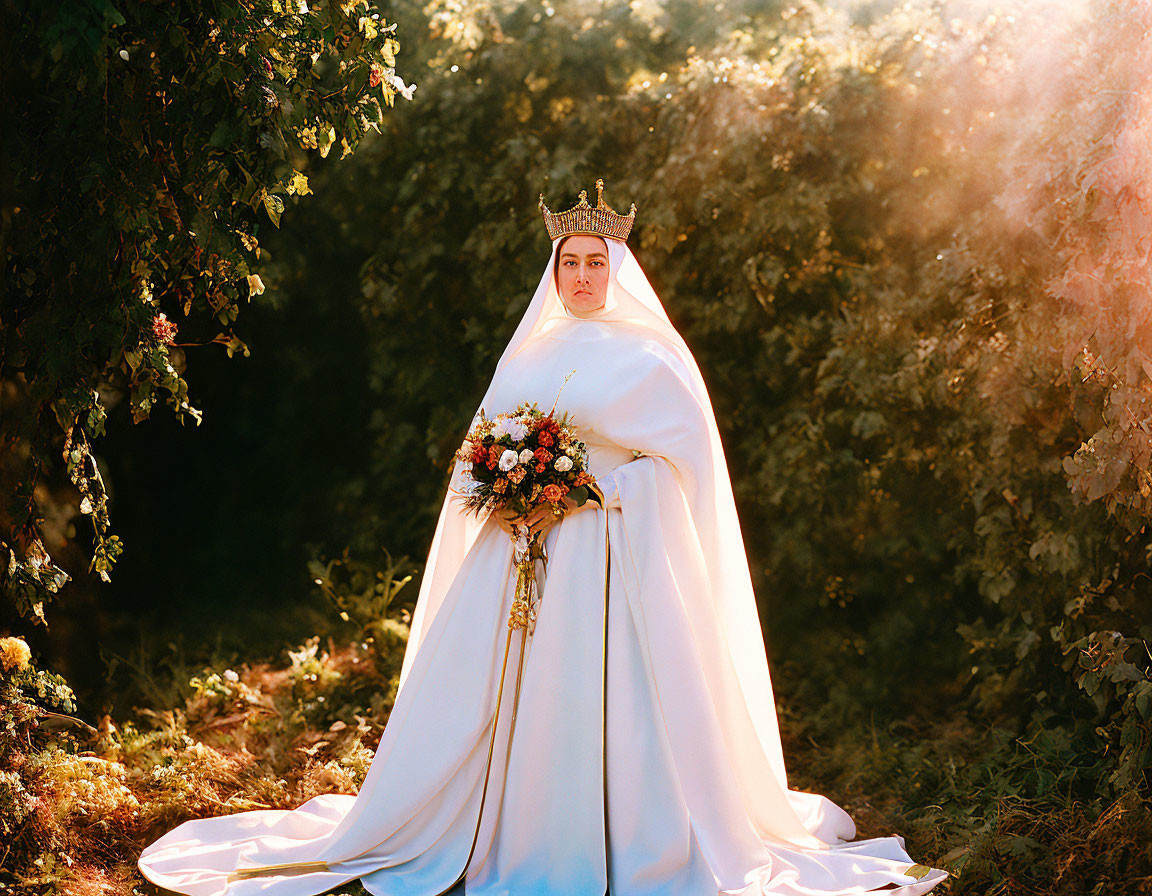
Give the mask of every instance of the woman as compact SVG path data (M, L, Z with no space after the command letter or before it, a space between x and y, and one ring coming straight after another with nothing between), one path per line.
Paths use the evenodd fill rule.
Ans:
M788 789L766 656L722 446L701 373L626 244L636 210L620 216L604 203L598 180L598 200L555 215L539 202L552 243L552 256L527 310L500 360L481 406L490 416L529 401L570 414L588 448L596 499L557 516L540 506L521 521L499 513L481 519L466 513L457 497L465 484L459 463L438 521L411 626L397 698L367 777L357 795L319 795L292 811L264 810L186 822L145 849L139 867L152 882L192 896L309 896L358 878L369 892L394 896L438 896L462 881L470 896L768 896L844 896L878 890L903 896L928 892L948 873L913 864L899 835L856 841L852 818L824 796ZM538 565L539 598L534 626L513 625L513 533L540 532L547 563Z

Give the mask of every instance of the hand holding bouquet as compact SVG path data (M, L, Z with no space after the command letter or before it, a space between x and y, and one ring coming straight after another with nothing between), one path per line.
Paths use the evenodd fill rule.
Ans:
M578 437L565 412L558 420L551 411L545 414L533 403L521 403L514 411L487 418L482 408L455 457L463 472L463 484L457 491L466 509L479 513L485 509L500 513L510 512L522 520L541 507L548 507L558 519L567 508L569 499L581 507L593 493L603 503L602 493L587 469L587 446ZM516 591L508 624L510 629L521 627L533 631L538 599L534 561L547 559L538 537L544 526L529 525L522 522L512 534L517 572Z

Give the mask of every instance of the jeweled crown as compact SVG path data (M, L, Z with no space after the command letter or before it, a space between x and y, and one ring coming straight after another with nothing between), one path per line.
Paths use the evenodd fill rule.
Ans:
M603 179L598 178L596 182L597 194L597 203L595 207L589 206L586 189L581 191L577 205L566 211L554 214L545 205L543 192L539 198L539 205L549 237L554 240L559 237L581 233L593 234L626 241L633 225L637 205L632 203L628 215L619 214L603 201Z

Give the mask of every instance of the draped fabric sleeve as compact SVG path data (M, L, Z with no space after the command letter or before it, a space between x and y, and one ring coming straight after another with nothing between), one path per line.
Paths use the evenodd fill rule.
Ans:
M626 386L605 396L606 412L598 434L641 454L601 477L607 506L621 511L630 586L638 592L654 662L667 661L656 680L681 681L668 691L686 696L698 688L693 721L683 721L684 756L703 756L700 733L710 714L718 741L704 766L731 769L726 792L723 780L697 781L696 811L707 814L728 801L740 803L758 836L808 847L854 838L856 826L846 812L823 796L789 790L762 630L727 469L709 399L681 360L658 344L645 346ZM676 706L663 707L670 726L684 714ZM691 789L694 774L681 783Z
M608 395L596 426L600 435L641 455L609 472L601 481L609 505L618 506L618 477L626 476L630 466L648 457L659 457L671 465L679 483L690 503L695 503L701 486L701 462L706 460L710 452L708 418L693 392L688 373L674 355L655 341L645 341L641 346L621 388Z

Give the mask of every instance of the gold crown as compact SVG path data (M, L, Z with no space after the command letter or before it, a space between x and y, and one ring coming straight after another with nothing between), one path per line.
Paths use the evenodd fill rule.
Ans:
M550 239L580 233L593 234L626 241L635 218L636 206L633 202L627 215L619 215L605 203L602 196L603 180L598 178L596 182L597 194L597 204L594 208L588 204L586 190L580 191L578 204L567 211L554 214L545 206L543 192L539 198L539 204Z

